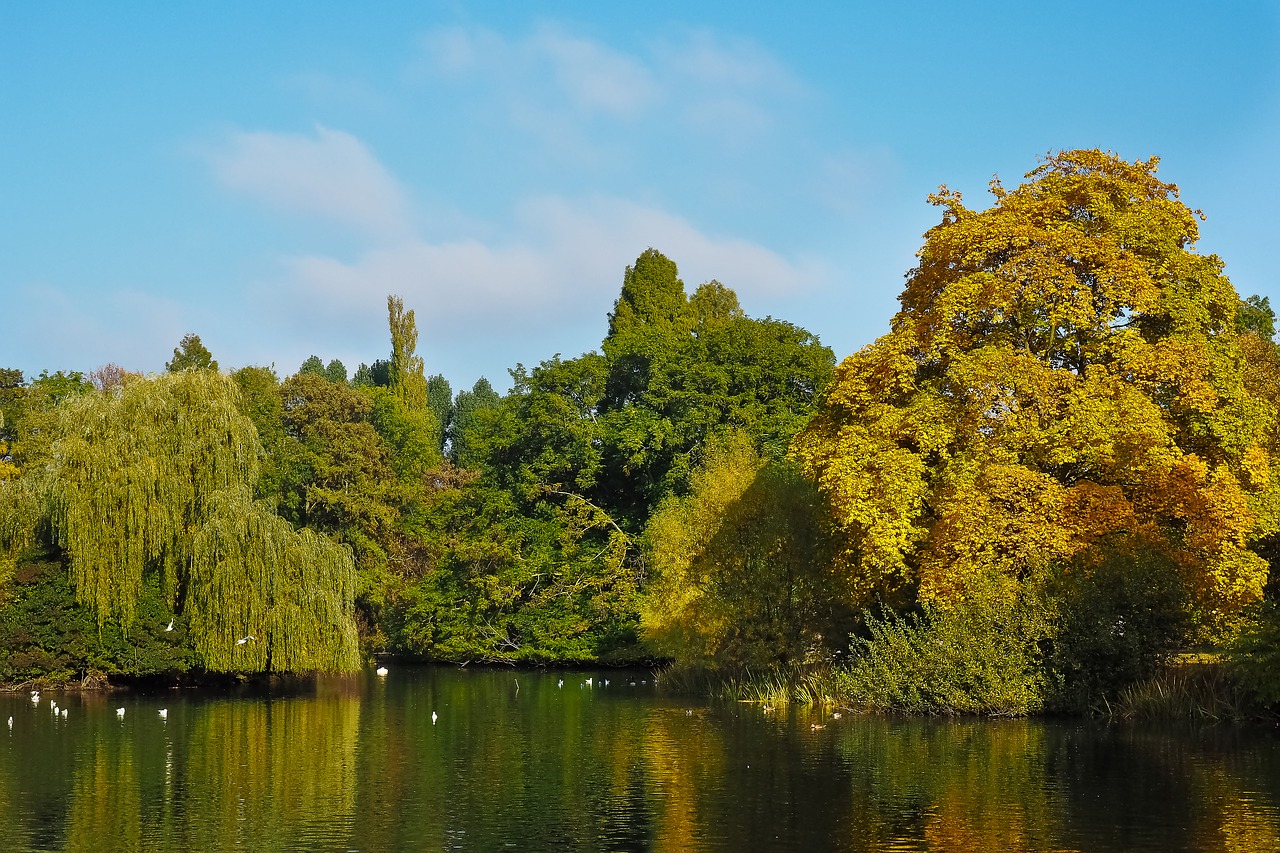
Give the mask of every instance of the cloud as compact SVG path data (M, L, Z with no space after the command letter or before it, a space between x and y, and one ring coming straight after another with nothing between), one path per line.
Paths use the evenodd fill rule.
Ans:
M638 118L661 99L661 91L651 69L642 61L610 49L593 40L571 36L556 28L543 27L526 42L526 50L531 57L546 60L554 70L555 79L561 91L579 108L585 111L598 111L629 119Z
M458 328L440 332L470 334L500 319L501 325L518 324L522 319L579 313L586 304L593 313L616 297L624 268L650 245L664 252L681 266L688 289L714 277L737 290L749 309L752 297L771 299L815 286L826 278L826 271L814 261L792 260L746 240L708 235L682 218L659 209L616 198L567 199L550 195L520 203L513 233L491 244L472 239L437 244L420 239L370 249L350 262L319 254L292 256L285 261L292 298L327 304L339 315L379 301L379 296L392 291L431 307Z
M234 131L218 147L206 153L216 179L223 186L257 200L277 210L330 220L372 235L395 236L407 233L409 226L409 205L402 187L357 138L349 134L317 125L314 136L258 131Z
M420 54L410 65L408 77L420 83L428 80L477 83L487 88L480 95L497 98L514 124L533 131L542 123L559 126L567 121L590 122L603 116L629 125L659 113L683 129L735 137L774 127L774 116L790 101L808 97L808 89L781 63L753 40L718 37L709 31L690 31L683 38L652 43L640 52L628 53L554 25L543 25L522 36L510 38L481 27L448 26L430 30L420 40ZM562 140L563 129L548 139Z

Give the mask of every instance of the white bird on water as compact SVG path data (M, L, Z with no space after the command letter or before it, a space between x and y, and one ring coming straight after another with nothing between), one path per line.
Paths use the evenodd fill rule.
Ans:
M38 705L40 701L40 695L38 691L32 691L31 701L34 705Z
M158 714L161 719L167 720L167 708L159 709Z
M438 716L436 712L434 711L433 711L431 716L433 725L435 725L437 721Z
M11 731L12 730L14 722L13 718L11 715L8 719L8 727Z
M592 687L593 683L593 679L589 676L585 681L586 686L588 687Z
M558 682L558 688L562 688L564 683L564 681L561 677Z
M256 637L250 635L242 638L236 641L236 645L243 645L250 641L256 641Z
M62 718L66 719L68 715L68 711L66 708L62 708L64 709L61 709L61 714Z
M126 709L124 707L116 708L116 713L118 718L123 718L125 714Z
M386 677L389 673L389 671L384 665L376 670L376 674L380 677Z

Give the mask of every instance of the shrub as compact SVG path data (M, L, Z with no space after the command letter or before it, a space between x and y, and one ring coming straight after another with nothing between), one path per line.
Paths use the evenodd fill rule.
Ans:
M1121 542L1110 545L1092 565L1076 564L1059 577L1053 596L1058 601L1057 628L1045 654L1051 693L1049 704L1060 710L1081 711L1114 701L1123 690L1154 675L1184 641L1190 624L1189 599L1175 563L1166 555L1135 542Z
M867 616L868 637L854 637L854 659L834 676L840 703L866 709L929 714L974 714L996 716L1020 716L1037 711L1042 707L1043 681L1038 644L1046 629L1042 609L1031 602L996 594L969 598L944 608L927 605L918 616L904 617L892 612Z
M1273 600L1266 600L1251 610L1238 634L1228 646L1226 660L1228 672L1245 691L1266 707L1280 706L1280 609Z
M154 577L145 579L135 618L126 631L117 621L110 621L100 628L92 610L77 602L64 565L55 554L40 553L18 563L13 586L13 599L0 609L0 682L65 681L96 671L109 675L140 676L187 671L193 663L181 624L172 633L164 630L171 616Z

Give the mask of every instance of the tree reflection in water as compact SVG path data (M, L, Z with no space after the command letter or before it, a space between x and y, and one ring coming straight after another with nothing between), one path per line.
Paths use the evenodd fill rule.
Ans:
M587 674L536 674L505 671L397 667L393 676L331 679L265 692L119 697L64 695L53 700L73 711L63 720L17 696L0 696L0 717L15 716L14 730L0 733L0 834L8 851L102 851L361 850L453 849L723 851L755 850L1102 851L1219 851L1280 849L1280 748L1271 732L1230 728L1191 730L1043 721L892 720L846 716L815 729L809 710L767 714L754 704L700 705L613 677L610 686L580 687ZM120 720L113 712L119 704L137 708Z

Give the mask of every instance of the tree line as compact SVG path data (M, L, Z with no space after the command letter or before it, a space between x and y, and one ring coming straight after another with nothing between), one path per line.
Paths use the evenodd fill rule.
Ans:
M1195 646L1234 649L1239 681L1269 701L1280 698L1263 665L1280 634L1268 591L1280 528L1280 364L1268 300L1238 297L1217 257L1196 253L1197 217L1156 174L1157 159L1131 163L1099 151L1051 155L1013 191L993 180L993 205L976 212L945 187L931 198L942 218L927 234L886 335L841 362L812 333L782 320L748 317L732 290L713 280L688 292L673 261L651 248L627 268L599 350L511 369L511 391L499 395L485 379L457 393L418 356L414 311L388 297L389 355L354 370L313 355L290 377L256 365L224 372L194 333L183 339L161 376L137 376L112 364L89 373L0 374L0 680L190 672L246 673L350 668L373 651L442 660L540 664L673 660L682 671L725 676L823 667L840 702L871 707L1009 713L1085 706L1147 677L1176 651Z

